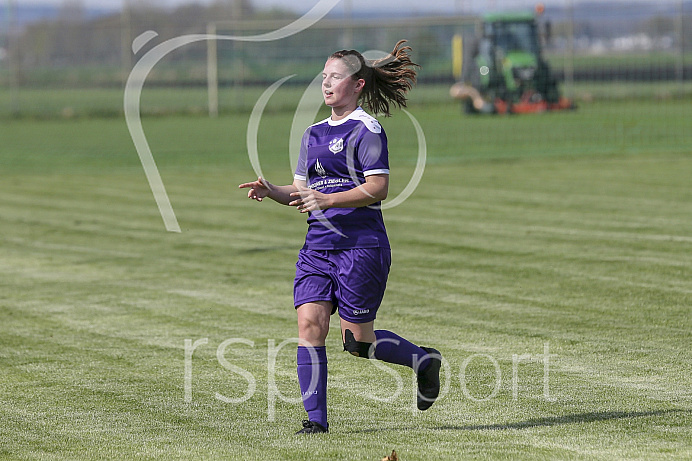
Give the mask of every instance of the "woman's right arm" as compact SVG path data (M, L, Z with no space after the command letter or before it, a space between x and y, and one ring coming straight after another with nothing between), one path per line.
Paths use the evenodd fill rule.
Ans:
M238 188L249 188L248 198L256 200L261 202L266 196L280 204L287 205L294 200L290 194L300 190L301 187L305 187L305 181L298 180L294 180L293 184L289 185L277 186L270 183L263 178L259 177L256 181L240 184Z

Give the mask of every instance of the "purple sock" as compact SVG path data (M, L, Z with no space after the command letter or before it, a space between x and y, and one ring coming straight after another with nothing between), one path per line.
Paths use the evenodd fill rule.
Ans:
M309 420L320 424L328 429L327 416L327 358L325 346L311 348L300 346L297 349L297 371L304 407L308 414ZM313 383L313 369L315 374ZM310 388L312 383L312 393Z
M428 353L421 348L392 332L385 330L376 330L375 335L377 339L376 349L374 355L376 359L390 363L402 365L414 368L414 355L417 362L418 370L424 370L427 366L429 362L430 358L420 359Z

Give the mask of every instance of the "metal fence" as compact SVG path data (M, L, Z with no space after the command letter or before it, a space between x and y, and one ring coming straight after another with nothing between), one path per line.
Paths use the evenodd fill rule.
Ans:
M394 18L388 17L360 18L351 10L347 15L325 19L299 33L279 40L251 42L223 40L201 40L181 47L163 57L148 76L141 108L146 113L220 113L251 110L257 96L266 86L286 76L294 76L285 84L298 92L321 71L325 58L338 48L390 51L398 39L407 38L414 51L414 60L421 64L420 89L413 103L450 103L448 88L453 82L453 36L477 27L478 19L469 2L459 2L456 15L441 17ZM194 17L196 22L188 24L171 14L165 22L154 22L152 14L113 14L91 19L68 17L17 27L5 16L0 49L0 115L39 116L118 115L122 113L122 88L132 68L149 50L175 37L196 34L256 36L285 26L292 18L272 19L218 20L190 10L181 17ZM585 101L601 98L689 98L692 94L692 3L673 0L643 5L636 2L603 2L600 11L568 0L547 7L541 21L550 23L550 35L544 37L545 54L568 96ZM496 10L515 8L515 2L498 0L489 5ZM158 37L140 35L153 28Z

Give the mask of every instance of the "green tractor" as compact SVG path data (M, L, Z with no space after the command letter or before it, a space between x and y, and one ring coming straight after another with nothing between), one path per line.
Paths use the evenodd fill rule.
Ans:
M489 14L483 17L479 29L481 34L471 37L456 36L453 45L455 57L455 76L458 81L449 92L453 98L461 100L467 113L526 113L570 109L575 108L572 102L560 96L557 81L543 57L539 27L535 15L531 13L507 13L503 14ZM545 32L549 36L550 25L546 23Z

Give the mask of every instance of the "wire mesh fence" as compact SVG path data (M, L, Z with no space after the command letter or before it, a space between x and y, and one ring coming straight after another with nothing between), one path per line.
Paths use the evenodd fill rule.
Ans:
M414 50L414 60L421 64L418 89L412 96L412 104L458 104L449 97L449 88L454 82L454 37L480 30L481 16L473 11L474 2L459 2L456 12L447 16L405 18L361 17L351 10L348 16L327 18L296 34L279 40L253 42L207 39L178 48L161 59L147 77L141 108L144 114L248 112L267 85L287 76L293 76L286 84L285 108L290 109L307 84L320 73L326 57L338 48L389 51L399 39L407 39ZM178 37L195 34L249 36L276 30L296 19L295 15L252 10L251 5L241 2L241 8L222 12L196 4L165 12L142 6L91 18L78 12L20 26L12 23L10 13L5 14L0 58L0 115L53 117L121 115L123 87L133 66L155 47ZM648 4L617 2L585 5L567 0L547 7L538 20L542 27L540 36L543 52L565 95L583 103L608 99L647 99L662 102L692 97L692 3L674 0ZM149 29L159 34L133 53L133 41ZM494 11L516 10L517 2L497 0L490 5Z

